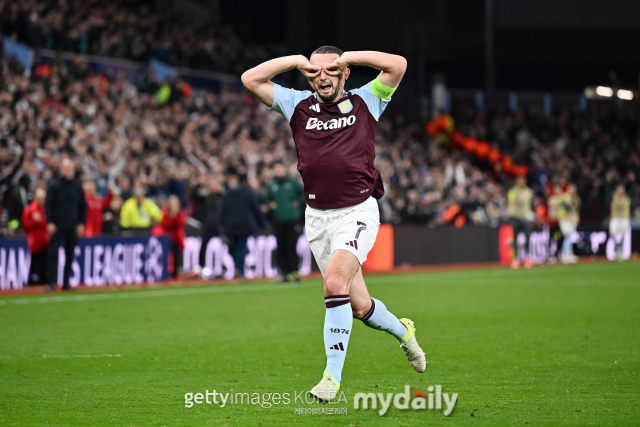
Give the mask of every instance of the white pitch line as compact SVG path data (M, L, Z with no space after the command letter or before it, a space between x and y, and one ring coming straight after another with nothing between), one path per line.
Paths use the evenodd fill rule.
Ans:
M99 355L43 355L43 358L116 358L123 357L119 354L103 354Z
M25 298L12 298L0 299L0 306L34 304L60 302L108 300L204 294L272 290L284 290L297 288L320 287L315 279L315 283L311 282L284 285L280 284L247 284L201 287L158 289L153 290L117 291L94 294L89 293L83 294ZM583 271L600 270L604 267L613 266L617 268L624 267L635 267L630 263L622 265L618 264L599 264L576 266L565 266L537 267L530 270L493 269L461 271L412 273L404 275L386 275L367 277L366 282L370 284L427 281L461 278L467 279L491 276L519 276L564 272L574 269Z

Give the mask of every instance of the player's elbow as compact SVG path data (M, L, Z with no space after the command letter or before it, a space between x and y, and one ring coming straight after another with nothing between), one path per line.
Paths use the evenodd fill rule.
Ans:
M254 69L249 69L242 74L241 79L242 82L246 89L247 89L253 93L254 93L256 88L260 82L258 80L255 75Z
M395 67L398 73L403 76L405 74L407 67L407 59L402 56L397 55L395 59Z
M241 76L241 80L243 84L246 88L250 90L250 88L252 85L253 80L251 74L252 69L245 71Z

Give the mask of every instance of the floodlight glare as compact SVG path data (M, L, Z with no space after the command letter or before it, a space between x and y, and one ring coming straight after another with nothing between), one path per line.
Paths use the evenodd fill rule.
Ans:
M600 96L607 97L612 97L613 95L613 89L609 87L599 86L596 89L596 94Z
M632 91L620 89L620 90L617 91L617 94L618 98L625 100L632 100L634 96Z

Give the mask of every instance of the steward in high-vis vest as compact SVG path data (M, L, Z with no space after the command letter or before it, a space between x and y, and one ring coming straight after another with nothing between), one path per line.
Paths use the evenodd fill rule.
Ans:
M564 238L562 249L562 263L577 263L577 258L573 252L573 244L570 236L576 232L580 217L581 203L580 199L576 191L576 187L574 184L570 184L567 189L567 192L561 197L560 220L560 228Z
M525 268L530 268L531 264L528 254L529 238L531 231L530 223L532 210L533 191L526 186L526 176L517 176L515 186L510 189L508 193L508 210L509 220L513 228L513 240L514 258L512 262L512 268L519 268L521 260L520 256L519 245L523 248L523 261ZM525 239L522 246L518 244L518 237L520 233L524 233Z
M625 234L630 230L630 224L631 200L627 195L624 185L618 184L612 198L611 205L611 216L609 226L610 235L614 238L616 254L616 256L621 262L623 259L623 243Z

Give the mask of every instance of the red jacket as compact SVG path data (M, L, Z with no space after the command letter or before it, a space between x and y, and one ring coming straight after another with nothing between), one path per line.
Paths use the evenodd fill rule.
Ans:
M184 210L180 210L175 216L171 216L167 208L162 209L162 214L161 226L165 233L170 234L171 238L173 244L177 244L181 250L184 250L185 229L187 215Z
M85 193L85 197L87 204L87 221L85 229L85 237L92 237L101 234L103 222L103 213L105 209L107 209L113 198L113 194L109 191L105 198L101 199Z
M47 224L44 206L39 206L35 200L23 210L22 217L22 222L23 228L28 239L28 244L29 248L32 253L38 253L47 249L49 245L49 235L47 231Z

